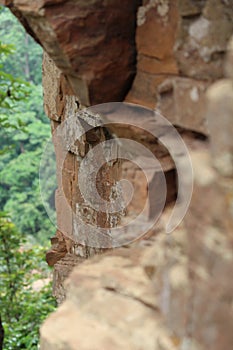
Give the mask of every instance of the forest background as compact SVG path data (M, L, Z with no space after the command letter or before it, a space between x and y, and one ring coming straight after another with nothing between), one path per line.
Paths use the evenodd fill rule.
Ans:
M51 278L51 272L45 262L45 253L49 245L49 239L54 233L54 228L49 219L42 203L39 187L39 167L41 155L47 140L51 137L49 120L43 110L42 85L42 50L25 31L21 25L8 9L0 7L0 349L12 350L23 349L39 349L39 325L55 307L55 302L52 297ZM54 199L52 195L48 200L52 207Z

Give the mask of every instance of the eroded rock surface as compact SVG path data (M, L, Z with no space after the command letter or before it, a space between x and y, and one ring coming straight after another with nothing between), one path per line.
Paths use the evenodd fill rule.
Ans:
M183 75L197 79L213 80L222 77L223 73L223 62L226 51L227 44L232 34L233 28L232 15L233 17L233 7L231 1L221 1L215 0L195 1L189 0L179 2L180 21L177 40L175 47L175 54L180 73Z
M201 144L190 152L194 173L194 189L190 207L182 225L171 234L165 234L162 225L157 235L127 248L117 250L84 263L73 271L66 283L67 299L55 314L50 316L41 329L41 349L54 349L59 346L63 349L118 349L122 348L133 349L188 349L203 350L209 348L216 350L223 349L230 350L233 342L233 333L232 301L233 285L231 278L233 259L233 218L232 205L233 201L232 158L232 138L230 138L233 118L231 97L233 86L230 73L226 79L215 83L207 89L206 112L210 130L212 152ZM223 119L222 130L217 124L220 112ZM232 56L229 52L226 64L227 68ZM163 222L167 221L165 212Z
M153 284L140 262L142 250L138 249L131 250L125 249L118 250L115 254L104 256L100 259L85 263L78 269L74 270L67 282L68 296L57 313L51 316L41 329L41 345L43 349L57 349L60 345L61 349L119 349L123 348L132 349L155 349L161 346L165 349L170 350L175 349L158 311L159 299L155 296ZM93 269L93 262L96 267Z
M161 224L156 231L138 243L94 258L103 251L75 241L75 231L78 227L73 219L72 211L91 223L106 227L120 220L119 213L111 215L97 213L85 205L77 186L77 177L80 161L95 144L106 139L106 135L101 127L94 134L85 134L78 143L69 144L69 140L66 136L54 138L58 173L58 188L56 194L56 207L59 227L46 258L49 264L54 266L54 294L61 305L55 313L50 316L41 329L41 349L97 349L142 349L191 350L218 349L231 350L233 342L232 293L233 232L232 193L233 184L232 107L233 96L232 69L232 39L224 68L223 64L228 40L232 34L232 1L209 0L197 1L186 0L174 1L162 0L122 1L48 1L4 0L22 22L27 30L45 48L44 73L45 110L51 120L53 133L70 116L80 112L80 101L85 104L122 100L128 91L135 69L135 40L137 53L137 75L125 100L153 108L157 105L162 113L176 126L189 147L194 169L194 191L190 207L184 223L170 235L164 234L164 225L167 220L165 211ZM148 193L143 173L126 161L123 165L117 161L102 170L98 188L103 197L108 198L121 170L134 183L139 192L130 208L130 212L137 212ZM164 170L171 177L169 193L174 197L176 191L174 166L166 150L161 144L136 128L123 128L119 126L115 132L128 138L142 141L153 150L161 162ZM83 113L83 120L95 127L98 120ZM64 163L60 162L63 156L63 141L69 148ZM211 136L209 150L205 135ZM104 187L105 181L110 183L109 188ZM136 39L135 34L136 12L137 16ZM72 210L67 210L67 202Z
M112 101L121 101L129 90L136 68L135 30L136 26L136 13L139 1L123 0L119 6L119 0L95 1L72 0L68 1L56 1L46 0L42 1L18 0L4 0L3 4L7 5L23 24L28 32L36 39L66 76L76 94L84 105L94 104Z
M126 98L127 101L143 105L152 108L154 108L156 104L156 90L159 84L171 75L177 75L178 71L177 64L174 56L173 49L175 42L176 34L178 23L178 15L177 0L173 1L164 1L144 0L139 8L137 16L137 29L136 34L137 56L137 73L131 89Z

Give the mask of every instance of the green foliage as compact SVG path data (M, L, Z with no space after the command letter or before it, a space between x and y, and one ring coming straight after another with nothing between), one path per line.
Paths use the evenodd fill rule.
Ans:
M0 24L1 42L4 38L4 43L11 43L5 51L6 55L2 57L2 63L4 72L8 73L18 78L24 77L28 81L32 82L36 85L40 84L41 80L41 72L42 54L42 50L40 46L36 44L32 38L26 33L23 27L7 8L1 7L0 16ZM7 57L10 52L12 55L10 61Z
M44 244L48 239L54 229L43 207L39 190L39 164L44 145L50 136L50 130L49 121L43 111L41 77L41 65L42 49L30 38L28 38L23 28L12 14L5 8L0 8L0 31L1 35L0 48L0 154L0 210L5 210L9 212L14 222L20 231L34 236L39 242ZM26 71L30 73L28 77Z
M10 153L6 153L1 156L0 163L0 182L1 186L0 199L0 205L1 209L10 212L19 230L22 232L36 236L37 240L43 244L47 240L53 230L54 230L43 207L39 189L39 167L42 150L45 143L50 132L50 127L39 121L26 122L27 133L16 131L1 130L0 135L1 139L5 138L5 145L9 145L14 144L14 149Z
M19 117L13 120L9 120L8 115L12 115L18 111L18 103L26 100L30 93L30 85L26 82L20 78L16 78L2 70L4 65L2 63L5 58L13 52L12 46L4 44L0 40L0 124L1 128L8 128L16 130L21 130L24 124Z
M50 128L48 118L44 115L42 103L41 68L42 49L29 37L13 15L6 8L0 7L0 139L0 211L0 253L0 312L5 332L4 349L8 350L27 349L38 349L39 325L55 307L55 302L51 295L51 282L42 288L36 289L35 284L39 283L49 277L50 273L44 258L48 238L54 229L51 224L43 207L39 190L39 164L44 145L50 136ZM34 243L38 241L43 242L44 248L39 247ZM13 219L14 223L3 211L7 210Z
M1 316L5 332L4 343L4 348L8 350L27 349L33 350L38 348L39 330L40 325L50 312L55 309L55 302L51 295L51 283L48 284L41 288L36 287L36 282L45 280L50 274L49 269L44 262L44 256L45 250L37 246L31 246L23 236L17 231L15 226L8 217L4 213L0 212L0 239L1 243L0 248L0 304Z

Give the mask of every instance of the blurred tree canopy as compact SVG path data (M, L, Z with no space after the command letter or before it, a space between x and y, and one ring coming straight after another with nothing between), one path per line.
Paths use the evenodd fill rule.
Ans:
M14 52L12 57L10 58L6 56L2 58L3 70L8 73L15 77L19 78L24 77L25 80L31 82L36 85L41 85L41 74L42 54L42 50L40 46L36 44L32 38L27 34L23 27L7 8L1 7L0 10L0 25L1 41L10 44L10 48L14 48Z
M44 244L53 233L54 229L49 220L42 204L39 188L39 169L40 159L43 149L50 135L50 127L48 118L44 115L42 100L41 70L42 56L42 48L31 39L21 25L8 9L0 7L0 113L0 210L8 212L19 231L31 236L35 240Z
M25 349L29 350L38 349L39 335L39 327L48 314L54 310L56 305L54 298L51 295L51 284L49 276L50 272L48 267L44 260L44 256L46 247L41 247L27 243L26 237L19 233L15 226L6 214L0 212L0 310L2 323L4 330L4 349L9 350Z
M22 27L8 9L0 7L0 165L0 322L0 349L4 330L4 349L10 350L25 349L38 349L39 333L39 328L42 322L55 307L55 302L51 295L50 271L45 261L44 255L48 245L48 237L53 234L54 228L49 220L42 204L39 188L39 165L42 152L47 140L50 136L50 128L49 121L43 111L41 77L42 49L27 35ZM37 286L45 281L45 286ZM39 247L38 242L43 244L43 248Z

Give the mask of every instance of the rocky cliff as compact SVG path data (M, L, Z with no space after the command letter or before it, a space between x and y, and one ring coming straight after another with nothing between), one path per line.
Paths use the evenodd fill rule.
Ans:
M41 349L161 349L231 349L233 341L232 295L233 285L229 277L232 273L233 245L232 227L233 149L232 141L233 95L232 57L233 7L231 1L209 0L198 1L186 0L170 0L121 1L44 0L34 2L25 0L4 0L6 4L45 51L43 67L44 104L54 132L70 116L81 112L82 120L96 129L94 135L86 132L77 144L69 145L69 151L64 158L62 146L65 136L55 133L54 141L58 173L58 188L56 192L56 209L59 229L52 241L52 247L47 256L48 263L54 266L54 293L60 303L66 298L55 314L50 316L41 329ZM93 226L84 234L92 238L94 227L113 228L122 220L123 212L97 211L86 204L78 186L78 171L82 160L93 147L109 138L110 132L144 143L160 161L164 173L168 191L166 203L171 204L177 193L176 169L168 151L156 140L136 127L124 128L120 125L106 132L92 115L83 114L82 107L111 101L115 102L124 100L152 108L157 107L177 129L188 146L194 170L194 190L190 206L184 221L172 234L165 234L165 225L170 208L166 209L158 226L154 228L140 241L122 248L109 251L98 246L98 237L94 248L84 242L80 243L74 238L79 228L74 214ZM111 200L119 177L123 175L134 184L138 192L126 215L132 218L140 209L140 203L148 196L148 186L140 169L126 161L109 162L101 155L106 164L101 170L98 182L100 196Z

